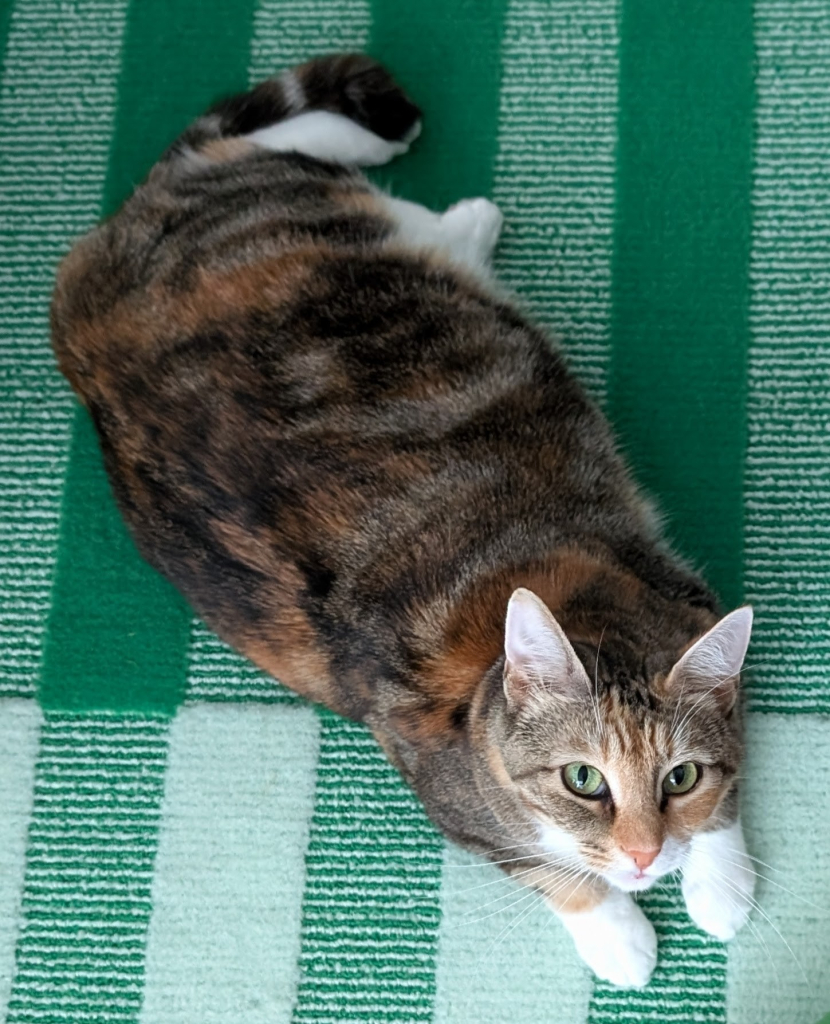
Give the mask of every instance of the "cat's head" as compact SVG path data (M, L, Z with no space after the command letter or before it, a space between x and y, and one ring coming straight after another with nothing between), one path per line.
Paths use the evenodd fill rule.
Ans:
M596 667L589 646L577 644L581 657L545 604L531 592L520 588L509 601L505 628L504 711L497 741L504 780L538 825L540 841L552 863L590 869L618 888L629 891L646 889L662 876L681 866L692 836L717 826L742 757L739 716L735 713L739 676L749 639L753 612L746 606L724 617L673 659L603 656L601 642L596 647Z

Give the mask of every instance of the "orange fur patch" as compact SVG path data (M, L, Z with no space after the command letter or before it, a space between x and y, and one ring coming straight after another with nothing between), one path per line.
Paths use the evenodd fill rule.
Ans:
M195 151L214 162L225 162L246 157L257 151L256 145L240 137L213 139L202 144Z
M575 591L589 584L599 572L608 572L607 567L582 552L567 550L553 554L547 563L526 569L504 570L477 583L452 610L443 636L435 635L444 619L440 611L430 615L431 609L422 609L419 629L426 648L438 649L440 653L425 662L421 689L437 702L454 705L463 700L469 700L482 677L503 653L505 616L509 599L515 588L526 587L540 597L555 615Z
M130 292L103 315L90 317L74 316L67 325L60 360L62 369L83 397L92 363L98 377L102 377L102 366L116 351L162 348L173 338L192 335L223 320L251 310L273 311L298 295L325 253L318 247L309 247L249 264L219 271L200 269L194 287L187 292L172 294L164 285L156 284L139 293ZM82 287L77 281L83 278L85 265L83 246L77 246L61 267L60 288ZM99 258L94 252L89 254L92 260Z

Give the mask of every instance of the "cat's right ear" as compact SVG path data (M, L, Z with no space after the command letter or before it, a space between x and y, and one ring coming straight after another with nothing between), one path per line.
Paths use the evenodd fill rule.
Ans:
M512 595L508 604L505 628L505 654L504 689L510 706L516 708L524 704L534 693L554 694L567 699L587 699L591 691L591 684L585 671L563 630L545 604L531 591L520 587Z

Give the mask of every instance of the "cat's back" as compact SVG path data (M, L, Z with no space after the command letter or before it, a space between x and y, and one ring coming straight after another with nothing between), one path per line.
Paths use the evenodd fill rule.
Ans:
M609 515L619 521L627 485L604 424L544 337L492 289L439 256L401 246L366 180L352 169L292 154L241 152L220 140L184 163L164 159L118 214L79 243L61 267L53 305L53 337L60 364L94 419L117 500L144 556L175 583L216 630L292 687L360 717L372 699L366 678L405 678L420 638L407 637L415 613L434 622L433 641L468 581L507 563L523 564L572 537L602 533Z

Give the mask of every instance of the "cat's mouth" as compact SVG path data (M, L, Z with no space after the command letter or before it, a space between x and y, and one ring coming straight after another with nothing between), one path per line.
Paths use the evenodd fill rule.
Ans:
M608 883L623 891L630 892L644 891L650 888L659 880L678 868L681 864L685 847L675 839L667 837L662 850L651 864L643 868L637 866L632 863L618 860L601 873Z
M662 876L663 872L638 871L616 872L612 874L606 874L606 880L617 888L627 892L646 891Z

